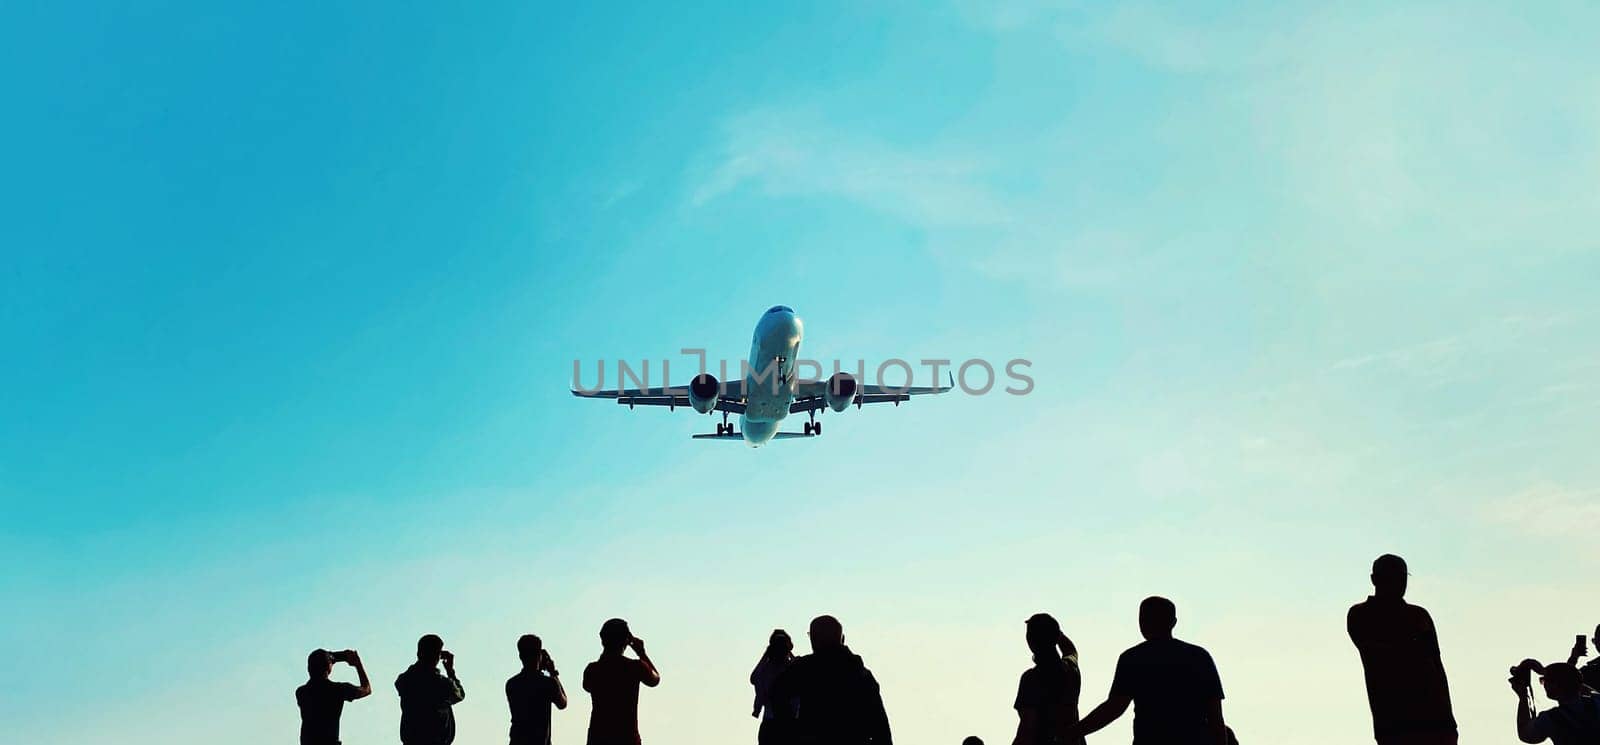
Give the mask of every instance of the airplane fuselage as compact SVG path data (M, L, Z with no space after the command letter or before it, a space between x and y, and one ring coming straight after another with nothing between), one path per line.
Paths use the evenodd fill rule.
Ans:
M783 419L788 415L797 390L796 370L803 333L803 323L788 306L774 306L761 317L754 331L751 350L744 375L745 411L739 417L743 438L753 448L773 440Z

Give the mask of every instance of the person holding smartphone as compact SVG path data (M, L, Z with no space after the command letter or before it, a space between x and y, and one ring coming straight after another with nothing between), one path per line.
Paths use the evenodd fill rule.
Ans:
M551 745L551 707L564 710L568 703L567 695L560 681L559 674L551 657L538 636L527 633L518 639L517 648L523 667L521 672L506 681L505 690L511 716L510 745Z
M583 689L591 694L592 708L587 739L588 745L641 745L638 723L638 704L640 685L654 687L659 685L661 676L645 651L644 642L633 635L626 621L618 617L605 622L600 631L602 650L600 657L585 668L582 683ZM623 654L631 648L636 657L630 658Z
M455 739L455 723L452 706L464 700L464 690L456 675L453 654L445 650L442 638L432 633L421 637L417 644L417 662L399 675L395 682L401 705L400 739L404 745L450 745ZM444 675L437 669L442 662Z
M300 735L300 745L338 745L340 720L343 703L370 696L372 689L368 676L356 651L348 650L333 652L318 648L310 653L307 660L308 681L297 689L295 694L302 721ZM359 685L330 681L331 673L335 662L343 662L353 667L358 675Z
M1600 626L1597 626L1593 637L1587 638L1583 635L1578 635L1568 663L1576 667L1579 660L1588 654L1588 646L1591 640L1597 651L1600 651ZM1579 667L1580 676L1584 684L1591 690L1600 691L1600 658L1596 658Z

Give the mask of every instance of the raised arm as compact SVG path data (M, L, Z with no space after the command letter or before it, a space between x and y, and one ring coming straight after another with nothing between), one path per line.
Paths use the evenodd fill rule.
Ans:
M559 676L559 672L547 650L541 650L540 657L540 666L552 682L555 690L552 702L558 710L564 710L568 704L568 698Z
M464 700L464 689L457 677L453 666L454 658L452 653L446 651L441 653L441 659L444 667L449 688L446 694L448 704L453 705Z
M357 693L352 700L366 697L372 693L372 687L368 675L358 654L355 650L346 650L345 654L350 665L354 667L357 673L359 682L357 689Z
M635 637L629 643L643 666L644 675L640 681L648 687L657 687L661 680L660 674L646 652L643 640Z
M1588 651L1586 641L1583 637L1579 637L1576 642L1568 658L1567 663L1575 667L1578 667L1578 662L1582 657L1586 656Z
M1518 739L1531 745L1544 742L1547 738L1537 725L1535 718L1536 714L1527 688L1521 686L1514 676L1510 681L1512 688L1518 695L1517 726Z

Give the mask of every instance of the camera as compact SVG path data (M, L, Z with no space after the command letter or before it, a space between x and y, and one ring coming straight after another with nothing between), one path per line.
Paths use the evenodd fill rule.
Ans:
M1544 671L1544 666L1536 660L1526 659L1509 669L1511 677L1519 689L1526 689L1530 687L1532 674L1536 672L1542 675Z
M331 661L337 663L341 662L345 663L349 663L349 655L347 651L343 650L331 651L328 653Z

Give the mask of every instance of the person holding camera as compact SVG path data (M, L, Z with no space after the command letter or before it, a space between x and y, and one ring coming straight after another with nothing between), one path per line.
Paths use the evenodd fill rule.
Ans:
M1425 609L1404 601L1409 575L1405 560L1387 553L1374 561L1370 577L1375 592L1365 601L1349 608L1346 628L1362 662L1376 742L1380 745L1455 745L1459 740L1435 625Z
M1543 667L1536 660L1526 660L1511 669L1510 685L1518 696L1517 733L1521 742L1533 744L1550 741L1555 745L1600 745L1600 700L1585 688L1577 668L1569 663L1556 663ZM1541 713L1536 710L1531 693L1531 675L1534 671L1541 673L1540 679L1548 699L1557 705Z
M455 723L452 706L464 700L464 690L455 673L453 653L445 650L441 637L428 633L419 639L417 645L417 662L399 675L395 682L401 705L400 739L404 745L450 745L455 737ZM437 669L442 661L445 673L441 675Z
M527 634L519 638L517 646L523 670L506 681L505 691L511 713L510 745L551 745L551 706L563 710L567 707L568 699L552 659L542 645L542 641L537 635Z
M331 651L318 649L310 653L307 660L308 681L294 691L302 720L300 738L301 745L338 745L340 721L343 703L366 697L372 693L371 683L356 650ZM359 685L329 680L335 662L344 662L354 667L358 675Z
M633 636L626 621L618 617L605 622L600 631L602 655L585 668L582 683L583 689L591 694L592 708L587 737L587 745L641 745L638 723L638 704L640 685L654 687L660 684L660 674L646 653L643 641ZM637 658L625 657L624 651L631 647Z

